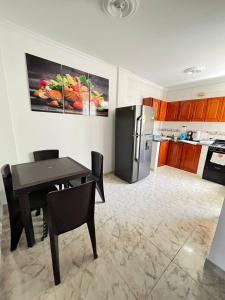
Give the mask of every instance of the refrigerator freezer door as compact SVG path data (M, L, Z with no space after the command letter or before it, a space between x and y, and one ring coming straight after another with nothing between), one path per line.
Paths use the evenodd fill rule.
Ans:
M142 105L142 122L141 135L146 135L153 134L154 118L154 109L151 107Z
M147 135L145 136L141 136L140 148L139 161L139 167L138 176L138 180L140 180L144 178L150 174L151 153L152 146L152 142L153 136L151 135Z

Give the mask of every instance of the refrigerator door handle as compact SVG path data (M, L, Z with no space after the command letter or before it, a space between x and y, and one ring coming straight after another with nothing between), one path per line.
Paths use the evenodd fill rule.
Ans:
M139 160L140 144L140 139L141 129L141 125L142 115L138 117L137 120L136 135L135 150L135 160L137 161Z
M140 135L141 133L141 122L142 116L141 116L137 118L137 124L136 131L136 135Z
M139 159L139 154L140 150L139 152L140 144L140 135L138 135L134 138L136 139L135 146L135 160L138 161Z

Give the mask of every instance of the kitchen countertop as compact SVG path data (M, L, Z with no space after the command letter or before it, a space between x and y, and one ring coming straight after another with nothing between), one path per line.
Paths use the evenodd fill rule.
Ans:
M154 143L155 142L170 141L182 143L186 143L196 145L202 145L207 146L211 145L214 141L215 140L197 141L181 140L177 140L175 141L171 138L162 138L160 139L153 139Z

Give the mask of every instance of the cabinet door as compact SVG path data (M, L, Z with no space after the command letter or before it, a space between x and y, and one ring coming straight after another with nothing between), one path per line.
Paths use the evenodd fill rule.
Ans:
M211 98L207 100L207 104L206 115L205 121L212 122L217 122L221 120L221 114L223 103L223 97L219 97L215 98Z
M193 101L189 100L191 101L181 101L179 111L178 120L181 121L190 121L192 118L194 108L194 104Z
M197 173L197 172L202 145L198 145L184 144L183 147L181 158L180 169L193 173Z
M165 101L161 101L160 112L158 120L163 121L165 121L166 117L167 106L167 102Z
M225 122L225 96L222 101L221 111L221 115L220 120L221 122Z
M161 101L157 99L153 98L153 108L155 109L154 114L154 119L157 120L159 119L160 111Z
M207 103L207 99L203 99L199 100L193 100L194 105L194 109L192 117L192 121L205 121L206 113Z
M143 98L143 105L150 106L152 107L153 105L153 98Z
M180 103L179 101L174 101L176 102L168 102L167 104L166 121L177 121L178 119L178 115Z
M169 141L161 141L160 144L159 154L158 161L158 167L165 165L167 161L167 158L169 146Z
M170 142L169 145L169 147L167 159L167 165L172 166L170 167L180 168L180 162L182 153L183 143L179 142Z

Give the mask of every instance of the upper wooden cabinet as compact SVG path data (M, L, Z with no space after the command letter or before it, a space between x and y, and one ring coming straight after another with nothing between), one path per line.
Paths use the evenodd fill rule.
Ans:
M151 98L143 98L143 105L150 106L152 107L153 105L153 98L149 97Z
M174 102L168 102L167 104L166 121L176 121L178 120L178 116L180 104L180 101L176 101Z
M176 142L170 141L169 146L167 158L167 165L171 166L172 167L179 168L180 166L182 151L183 147L183 143L179 142Z
M204 121L205 119L206 110L207 106L207 101L206 99L203 99L199 100L193 100L194 105L192 119L190 120L195 121Z
M157 99L153 98L153 108L155 109L154 118L155 120L159 120L160 110L161 105L161 101Z
M223 97L218 97L216 98L211 98L207 100L207 107L206 112L205 121L212 122L216 122L220 120L221 120L222 109L223 105Z
M221 113L220 120L221 122L225 122L225 96L222 101L221 109Z
M157 99L153 98L144 98L143 101L143 105L145 105L150 106L154 108L154 118L155 120L159 120L160 113L161 101Z
M184 144L183 147L182 152L180 165L180 169L190 172L194 173L198 173L197 172L201 150L202 146L200 145Z
M180 104L179 112L178 116L178 120L181 121L190 121L192 119L194 108L194 101L190 100L186 101L181 101Z
M161 101L160 110L160 112L158 120L163 121L167 120L166 119L167 106L167 102L165 101Z
M165 165L167 161L167 156L169 147L169 143L171 142L167 141L162 141L161 140L160 145L158 160L158 167Z

